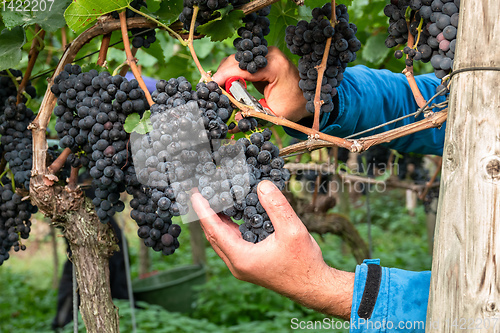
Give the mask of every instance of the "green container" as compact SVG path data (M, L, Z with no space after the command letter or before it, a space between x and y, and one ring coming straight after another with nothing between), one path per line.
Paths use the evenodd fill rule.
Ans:
M196 293L192 287L206 282L206 267L197 265L192 265L188 266L184 266L162 272L146 278L133 281L132 284L135 300L144 301L151 304L157 304L172 312L190 312L193 308L193 304L196 300Z

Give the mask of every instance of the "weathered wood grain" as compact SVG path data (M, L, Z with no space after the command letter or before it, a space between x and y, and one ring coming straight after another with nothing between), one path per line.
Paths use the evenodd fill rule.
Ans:
M476 328L473 332L500 332L500 267L497 261L500 247L500 95L498 91L500 84L500 71L469 71L458 74L452 78L452 82L441 185L432 269L431 289L428 308L426 332L457 332L464 328ZM500 67L500 45L497 40L500 35L500 2L496 0L461 0L460 19L454 69L485 66ZM487 329L485 319L490 319L490 325Z

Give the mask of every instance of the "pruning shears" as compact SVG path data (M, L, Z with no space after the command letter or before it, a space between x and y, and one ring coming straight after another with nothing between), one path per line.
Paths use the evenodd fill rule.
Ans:
M240 102L246 105L254 108L258 111L270 115L275 115L270 108L269 108L265 99L260 99L259 101L249 93L248 94L246 81L242 78L237 76L229 77L225 82L225 89L230 92L233 97Z

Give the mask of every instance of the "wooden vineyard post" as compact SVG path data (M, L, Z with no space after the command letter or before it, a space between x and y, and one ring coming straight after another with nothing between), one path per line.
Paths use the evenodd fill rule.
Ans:
M500 262L500 211L500 95L498 91L500 84L500 71L488 69L459 72L452 79L449 113L448 117L436 230L429 302L427 316L426 332L456 332L474 327L474 332L500 332ZM500 67L500 45L497 40L500 35L500 0L461 0L460 19L455 57L454 70L483 67Z

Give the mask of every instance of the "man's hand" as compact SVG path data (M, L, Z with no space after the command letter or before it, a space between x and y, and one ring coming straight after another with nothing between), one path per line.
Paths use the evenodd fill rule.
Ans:
M207 238L216 252L222 259L236 278L268 288L288 297L297 302L321 312L346 319L350 317L354 279L354 274L340 271L330 267L324 262L320 248L314 239L308 232L283 195L270 181L262 181L258 187L258 193L259 199L269 216L274 226L275 232L259 243L253 244L243 240L237 224L224 215L217 215L210 207L207 201L198 193L192 196L193 207L200 219L202 227Z
M306 101L301 90L298 85L299 79L299 74L297 69L277 47L269 47L269 52L267 56L268 64L265 68L260 69L254 74L250 74L248 71L239 69L238 63L233 55L222 61L217 71L213 76L213 80L223 87L227 79L233 76L239 76L248 81L253 82L257 89L264 94L267 103L270 109L277 115L296 122L305 117L312 115L305 110Z

